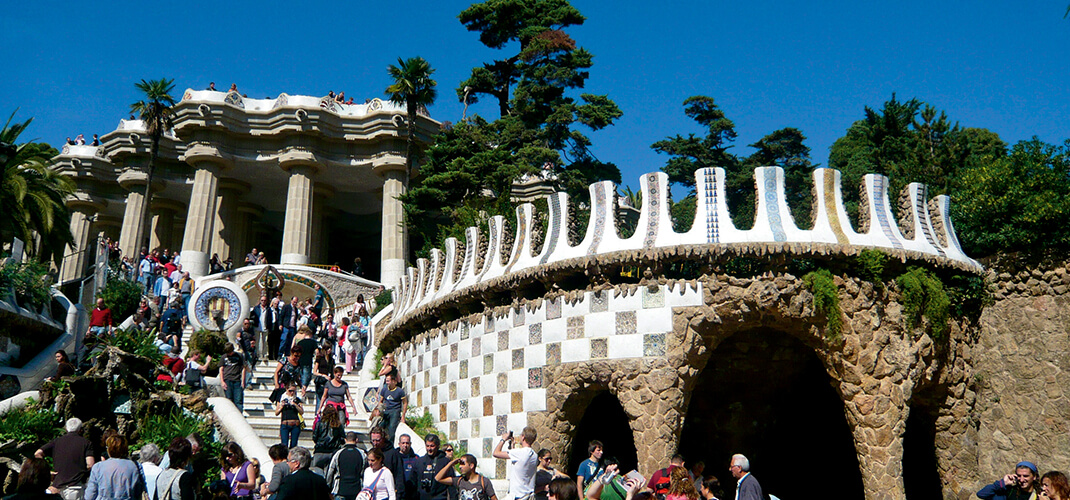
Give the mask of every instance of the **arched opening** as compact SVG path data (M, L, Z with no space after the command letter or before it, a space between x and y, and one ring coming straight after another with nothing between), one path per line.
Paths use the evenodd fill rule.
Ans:
M835 492L835 498L864 499L863 483L850 430L845 419L843 403L829 383L829 377L815 353L800 341L781 332L768 329L757 329L733 335L717 346L696 382L691 398L681 437L680 451L690 465L699 459L707 463L706 472L719 478L729 499L733 496L735 481L727 470L732 454L742 453L750 459L752 472L762 485L764 492L786 498L802 498L812 495L816 483Z
M583 460L589 458L588 445L591 440L598 440L604 444L604 458L614 457L620 464L619 469L625 472L636 469L638 462L635 444L627 415L616 397L607 390L596 394L586 409L576 431L566 473L573 475Z
M904 489L907 498L925 500L932 499L937 500L943 498L942 485L937 462L935 444L936 422L936 411L929 405L915 401L912 405L905 426L903 441L903 475Z

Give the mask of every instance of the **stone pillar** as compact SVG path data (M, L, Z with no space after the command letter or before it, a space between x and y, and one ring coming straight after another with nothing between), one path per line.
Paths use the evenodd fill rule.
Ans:
M240 251L243 247L238 245L239 241L238 230L240 225L238 207L238 198L250 188L248 184L232 179L222 179L219 184L216 198L217 208L212 235L211 254L218 254L221 262L236 251Z
M91 241L90 227L92 218L99 210L103 208L103 204L88 202L80 200L67 202L72 211L70 225L72 234L74 238L74 248L66 248L59 275L59 281L62 282L82 277L87 265L94 257L91 250L95 245L95 240Z
M908 410L903 386L886 377L878 383L865 384L852 396L845 399L845 412L853 436L867 500L906 499L902 475L903 438Z
M296 163L282 166L289 171L290 176L286 204L286 208L281 255L279 262L283 264L306 264L310 263L312 244L313 187L312 176L314 169L311 165Z
M181 212L183 207L179 203L169 200L158 200L154 199L151 206L152 218L150 236L150 249L159 248L173 248L175 240L173 236L175 232L175 218Z
M140 189L143 185L133 185L128 192L120 236L119 244L122 255L129 256L140 255L139 242L143 241L144 227L142 220L144 212L144 193Z
M212 230L215 217L217 199L218 174L222 168L220 164L209 161L198 161L195 165L194 183L190 199L182 244L181 262L184 270L189 272L192 278L208 275L209 268L208 264Z
M399 284L404 273L407 251L407 231L405 227L402 202L397 198L406 192L406 177L404 165L386 165L376 170L384 177L383 194L381 260L381 272L380 281L386 288L393 288Z

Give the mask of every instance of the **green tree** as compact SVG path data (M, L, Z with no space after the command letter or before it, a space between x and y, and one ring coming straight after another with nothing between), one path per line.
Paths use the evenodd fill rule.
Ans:
M1070 139L1061 146L1048 144L1035 138L1015 144L1007 155L998 156L988 161L981 161L964 170L955 201L952 205L952 215L960 241L968 255L985 256L1003 252L1020 252L1035 253L1055 250L1064 252L1070 248L1070 230L1065 223L1070 217Z
M173 127L173 107L176 101L170 94L174 90L173 79L163 79L147 81L143 79L134 86L144 94L144 99L131 104L131 112L138 115L143 122L151 139L150 158L147 171L143 210L140 227L137 232L141 237L141 246L147 246L149 237L150 209L152 198L152 188L159 151L159 143L165 131Z
M406 172L408 176L412 173L418 151L416 151L416 119L419 109L428 107L434 102L437 96L437 82L430 77L435 71L426 60L420 57L414 57L406 60L398 59L398 65L389 65L388 72L394 82L386 88L386 93L390 95L392 103L406 106L407 120Z
M797 226L802 228L811 227L810 221L812 209L812 173L815 166L810 159L810 148L804 144L806 138L800 130L789 126L770 133L751 145L756 150L743 162L744 167L739 174L747 174L746 184L739 179L736 183L750 186L736 195L738 200L736 204L737 209L754 211L756 191L753 185L753 170L758 167L767 166L779 166L784 170L785 180L785 194L787 202Z
M619 171L614 164L599 161L590 150L592 142L579 127L597 131L612 124L622 114L616 104L605 95L581 93L594 60L592 54L579 46L563 29L583 23L584 17L565 0L490 0L467 7L458 17L469 31L478 32L481 43L506 55L476 68L457 88L458 99L468 105L487 97L497 102L498 116L493 122L478 116L467 117L461 124L446 126L427 153L427 162L420 166L421 176L403 200L412 237L423 240L423 254L447 236L460 236L466 227L484 223L490 216L503 215L511 222L513 210L511 195L513 181L523 175L541 175L582 204L586 201L588 184L601 180L621 181Z
M47 167L47 162L59 152L45 144L30 142L18 144L19 137L33 121L32 117L21 123L13 123L14 111L0 131L0 142L15 145L14 155L7 159L3 166L2 191L0 195L0 213L4 214L0 219L0 239L8 242L15 236L28 243L32 242L35 234L41 237L41 257L51 257L57 265L61 262L67 246L74 243L70 228L70 211L66 205L66 197L74 193L75 187L72 180ZM27 244L27 253L37 257L35 245Z
M706 136L701 138L692 133L685 137L677 135L654 143L651 148L658 152L672 156L661 170L668 175L670 183L680 184L693 189L695 185L694 172L699 169L717 167L723 168L728 172L737 172L739 165L739 159L728 151L737 136L734 124L717 105L712 97L701 96L691 96L683 102L685 114L706 129Z

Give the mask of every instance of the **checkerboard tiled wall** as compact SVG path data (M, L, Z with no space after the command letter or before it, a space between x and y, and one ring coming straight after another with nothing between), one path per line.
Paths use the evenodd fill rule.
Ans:
M569 303L562 297L544 301L532 311L523 306L511 308L505 316L484 315L471 317L448 329L439 329L404 344L395 352L413 406L426 408L437 420L437 428L448 440L466 442L468 451L479 458L480 472L499 479L504 479L504 463L490 457L498 437L507 429L517 432L528 424L528 413L546 411L545 366L603 359L619 359L663 356L666 351L666 334L672 331L672 308L702 305L702 286L677 284L671 288L662 284L653 292L645 286L626 291L607 290L587 293L577 302Z

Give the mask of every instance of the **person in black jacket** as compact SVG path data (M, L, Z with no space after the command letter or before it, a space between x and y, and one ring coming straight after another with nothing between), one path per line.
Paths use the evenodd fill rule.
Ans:
M280 309L278 317L279 326L281 326L280 344L277 356L279 359L283 359L289 355L290 349L290 344L296 331L297 311L296 312L298 300L296 296L292 296L290 303L284 304Z
M436 480L436 476L441 470L449 465L450 460L444 453L439 450L440 438L434 434L426 434L425 439L425 446L427 454L417 459L413 469L415 477L420 500L448 500L448 486ZM452 469L445 477L454 477Z
M372 447L381 451L384 456L384 466L389 470L394 478L404 478L404 466L403 459L389 441L383 428L376 426L369 431L369 435ZM394 480L396 499L405 499L406 491L405 481Z
M366 464L365 453L357 447L358 433L350 431L346 433L345 444L342 449L336 452L332 457L326 473L326 479L332 490L332 494L345 500L354 500L362 488L362 474Z
M276 496L276 500L331 500L330 490L324 478L310 471L311 455L307 449L302 447L295 447L288 452L288 463L292 472L283 481Z
M325 470L330 461L333 454L344 446L345 430L339 418L337 411L323 411L313 430L313 440L315 444L313 466Z

